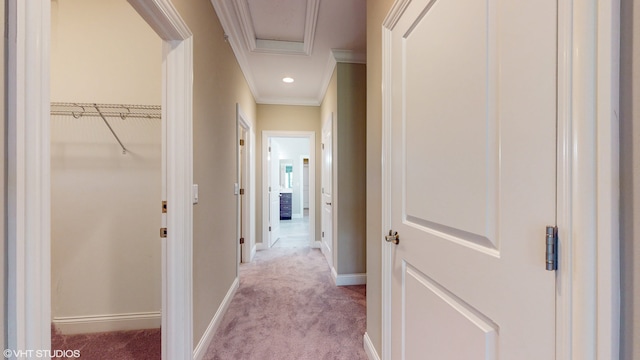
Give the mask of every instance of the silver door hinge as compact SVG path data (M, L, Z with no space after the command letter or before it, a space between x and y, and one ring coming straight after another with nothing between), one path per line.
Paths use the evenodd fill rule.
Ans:
M321 236L323 239L324 237L324 231L322 231Z
M325 150L324 149L324 143L321 144L321 149Z
M545 257L546 263L546 270L551 271L557 270L558 264L558 228L555 226L546 226L546 253Z
M271 228L271 226L269 226L268 229L268 231L272 231Z
M399 236L397 230L395 233L391 230L389 230L389 234L385 236L385 240L396 245L399 244Z

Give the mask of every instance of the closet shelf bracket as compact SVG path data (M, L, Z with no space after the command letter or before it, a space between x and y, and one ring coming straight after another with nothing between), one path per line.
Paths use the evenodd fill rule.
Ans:
M94 106L100 117L101 117L105 124L111 132L121 147L122 149L122 153L124 156L127 152L127 150L113 129L108 122L96 103Z

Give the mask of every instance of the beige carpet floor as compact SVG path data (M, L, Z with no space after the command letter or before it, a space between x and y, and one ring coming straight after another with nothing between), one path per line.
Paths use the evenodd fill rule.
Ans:
M249 360L334 360L350 360L367 359L363 346L363 336L366 325L366 289L365 285L337 287L333 283L327 262L319 250L306 247L282 247L258 252L253 262L240 265L240 285L205 355L206 360L244 359Z

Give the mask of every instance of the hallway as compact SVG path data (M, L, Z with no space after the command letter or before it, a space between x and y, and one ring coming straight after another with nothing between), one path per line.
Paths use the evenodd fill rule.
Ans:
M240 265L240 286L211 343L204 358L209 360L216 359L276 359L280 360L323 359L368 359L361 344L366 325L366 286L350 286L336 287L331 278L328 266L320 250L296 245L296 236L279 240L270 250L259 251L253 262Z
M308 209L304 209L304 218L293 218L290 220L280 220L280 235L278 239L272 247L272 248L303 247L309 246L309 242L308 238L309 234L309 216Z

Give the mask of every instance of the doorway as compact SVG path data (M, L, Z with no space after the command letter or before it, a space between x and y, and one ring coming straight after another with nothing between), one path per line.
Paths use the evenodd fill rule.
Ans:
M125 0L106 3L94 0L59 0L52 3L51 94L51 226L52 321L53 325L52 348L58 349L79 338L86 357L97 351L107 357L102 341L117 344L115 337L100 333L142 330L146 336L136 342L149 353L160 358L161 294L161 244L157 234L160 226L162 140L161 142L162 63L158 56L162 48L161 39ZM92 12L96 14L90 21L80 21L83 15ZM132 54L126 62L119 61L122 52ZM81 42L85 51L73 52Z
M51 2L9 0L7 14L8 40L8 174L8 240L8 321L9 326L8 347L15 349L50 349L51 312L48 304L51 295L50 270L50 130L49 63ZM163 179L163 196L174 210L163 216L163 225L171 228L170 241L162 238L162 358L190 358L193 351L191 304L192 209L191 196L192 172L192 125L191 94L192 54L192 34L169 0L127 0L164 41L163 52L163 97L162 101Z
M319 247L315 239L315 132L263 131L263 140L263 249L268 249L275 246L280 247L295 247L302 246ZM305 168L308 173L305 177Z
M255 170L255 160L254 139L255 137L252 120L246 116L246 115L237 103L236 110L238 138L237 157L237 169L238 223L238 263L246 263L251 262L256 252L255 233Z

